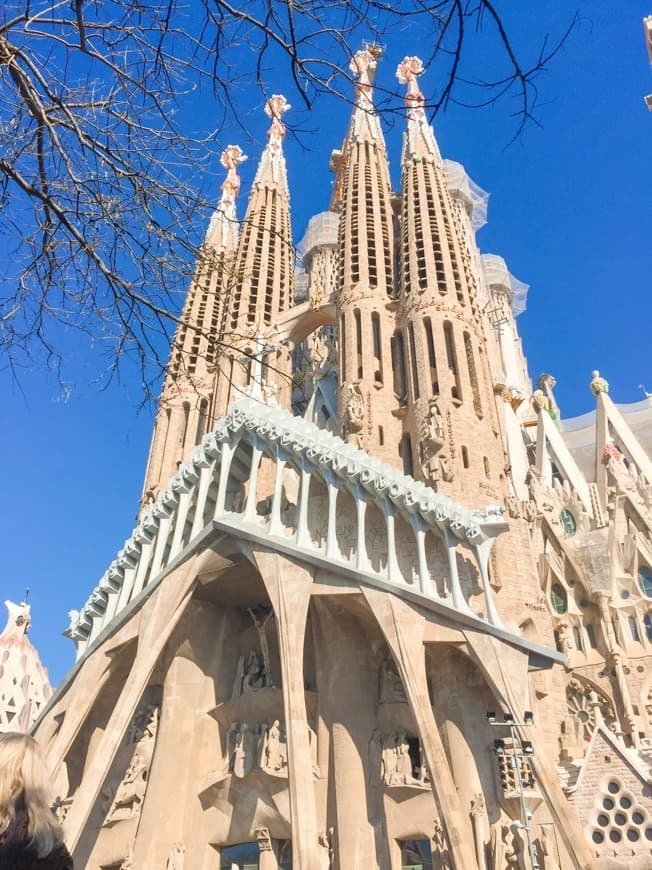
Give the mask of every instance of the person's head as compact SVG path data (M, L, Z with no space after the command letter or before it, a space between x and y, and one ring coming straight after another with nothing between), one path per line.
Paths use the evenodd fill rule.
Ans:
M0 834L5 832L15 819L17 807L24 805L28 815L28 833L32 844L40 857L46 856L61 839L61 833L59 825L49 806L46 763L39 744L27 734L9 732L0 734Z

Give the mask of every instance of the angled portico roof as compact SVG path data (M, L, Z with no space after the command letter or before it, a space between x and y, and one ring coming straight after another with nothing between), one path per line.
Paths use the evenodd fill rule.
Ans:
M72 611L68 634L75 642L79 658L114 622L121 622L127 612L164 578L170 567L201 546L208 528L218 529L234 537L257 542L341 574L362 584L373 585L435 609L522 646L535 647L501 624L494 602L487 569L489 551L496 536L507 528L502 507L494 506L472 511L299 416L249 395L231 406L226 417L203 439L144 516L80 611ZM464 595L457 571L457 547L469 549L478 567L485 600L475 611ZM386 558L378 568L371 565L365 537L365 513L370 502L380 509L385 520ZM338 494L345 487L354 499L356 518L355 544L348 553L341 552L336 533ZM328 494L327 530L322 541L316 542L307 527L311 479L318 479ZM284 467L296 468L300 481L295 527L290 531L282 526L281 509ZM275 463L274 493L267 514L261 515L256 500L256 479L263 454ZM429 532L437 535L448 558L448 576L444 579L431 577L428 558ZM398 563L395 534L397 519L405 520L414 536L408 571ZM236 505L226 497L229 481L237 469L239 483L249 482L245 504ZM561 655L537 646L535 652L555 661Z

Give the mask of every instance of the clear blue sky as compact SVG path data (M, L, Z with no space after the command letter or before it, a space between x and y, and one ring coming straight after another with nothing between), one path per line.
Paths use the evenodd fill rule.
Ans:
M652 391L650 252L652 245L652 159L652 117L641 100L652 88L652 80L643 41L641 18L652 11L652 1L549 2L504 4L519 45L534 46L545 31L560 32L577 5L583 19L564 50L540 79L539 128L533 127L506 149L514 129L510 102L482 110L451 109L437 120L436 129L443 155L464 163L473 179L490 192L489 223L477 236L482 251L503 254L513 274L530 285L528 309L519 322L532 377L547 370L558 378L557 398L566 418L589 410L593 403L587 384L595 366L609 379L614 400L629 403L643 397L637 385L644 382ZM72 642L62 637L69 609L80 607L133 528L151 433L153 408L138 411L140 388L127 377L100 394L87 382L96 368L91 349L75 343L70 348L70 394L65 402L59 387L39 371L24 374L17 385L6 372L0 373L0 388L6 413L0 433L0 449L5 461L1 522L0 598L19 600L29 585L33 619L32 638L56 684L73 662ZM340 146L348 120L347 106L324 102L312 116L294 115L304 127L321 131L286 143L295 237L299 239L310 215L328 207L331 177L326 169L330 150ZM388 46L377 79L392 88L395 65L407 53L427 53L427 47L405 42L400 32ZM394 183L398 187L401 123L386 130ZM241 212L261 147L244 143L251 160L244 166ZM438 83L426 73L421 86L426 93L436 90ZM270 86L281 91L284 83L270 71Z

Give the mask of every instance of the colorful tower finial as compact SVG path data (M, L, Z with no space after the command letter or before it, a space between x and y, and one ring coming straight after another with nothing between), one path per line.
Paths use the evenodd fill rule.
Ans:
M228 145L222 153L220 160L221 165L227 169L227 175L221 186L221 194L219 203L211 218L206 236L206 244L219 252L228 250L233 251L237 245L238 231L236 212L236 201L240 187L240 179L238 173L238 165L248 159L238 145Z
M397 67L396 76L400 84L407 85L405 101L408 119L408 130L404 145L403 160L410 158L431 156L441 163L441 157L432 127L428 122L425 111L425 98L419 87L417 80L425 70L421 59L415 56L406 56Z
M418 85L417 79L425 70L421 59L415 56L406 56L397 67L396 76L400 84L407 85L407 92L405 100L405 104L408 111L408 117L417 120L426 120L424 110L425 98Z
M283 116L291 107L284 96L280 94L275 94L267 100L264 109L265 113L272 121L267 133L267 145L264 150L260 161L254 182L254 186L264 185L277 188L288 196L285 162L282 150L282 143L286 132L286 128L282 120Z

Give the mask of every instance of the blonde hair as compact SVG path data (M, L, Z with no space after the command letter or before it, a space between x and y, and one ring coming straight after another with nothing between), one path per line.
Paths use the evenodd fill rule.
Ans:
M24 803L28 816L28 835L30 839L30 846L36 850L39 858L47 856L63 839L60 826L49 805L45 758L39 745L33 738L26 734L9 732L0 734L0 836L14 823L18 807Z

